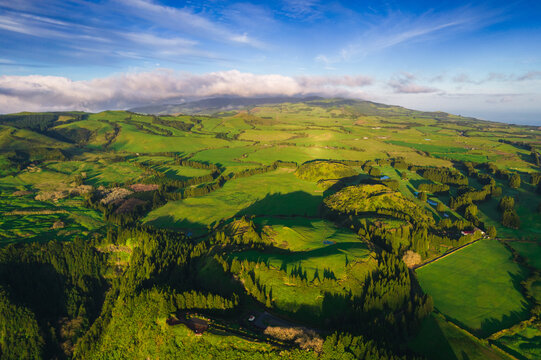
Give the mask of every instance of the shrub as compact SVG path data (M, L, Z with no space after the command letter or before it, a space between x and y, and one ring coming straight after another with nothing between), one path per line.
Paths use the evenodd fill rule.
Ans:
M521 180L520 175L519 175L515 173L515 174L512 175L509 180L509 186L512 188L516 189L520 188L521 182Z

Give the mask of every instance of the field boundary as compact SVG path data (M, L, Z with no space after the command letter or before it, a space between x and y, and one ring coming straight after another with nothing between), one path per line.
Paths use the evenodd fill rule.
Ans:
M430 264L442 259L454 253L471 245L479 241L479 240L483 240L485 238L482 238L475 240L466 244L462 245L447 252L435 258L418 265L413 266L411 269L416 270Z

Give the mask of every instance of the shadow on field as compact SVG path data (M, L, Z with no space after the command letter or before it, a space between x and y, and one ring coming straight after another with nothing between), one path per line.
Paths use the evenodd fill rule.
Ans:
M522 307L520 311L512 311L502 316L501 319L493 318L488 318L482 321L479 329L473 329L456 319L448 317L448 319L463 328L466 329L479 338L485 338L496 332L510 327L520 322L529 318L530 314L529 309L531 304L524 300L521 304ZM523 294L521 283L528 275L524 269L518 274L513 274L508 271L508 275L511 279L514 287L519 293Z
M432 314L423 321L421 328L417 336L412 341L410 345L413 350L417 353L424 356L428 359L456 360L468 359L463 352L461 359L456 356L451 344L450 344L448 339L441 327L440 323L434 318L435 314Z
M202 235L207 233L208 229L206 225L199 223L195 223L190 221L186 219L176 219L171 215L165 215L148 222L147 224L160 228L179 230L183 231L186 235L190 236L195 235L193 236Z
M417 180L409 179L410 183L417 189L419 186L419 185L424 183L429 184L431 183L431 181L426 179L415 179Z
M256 201L249 206L239 211L234 217L240 217L244 215L277 215L300 216L314 216L319 214L320 206L322 202L322 196L315 196L303 191L297 191L284 194L280 193L268 194L262 199Z
M183 175L178 175L177 172L170 168L166 166L159 166L154 169L164 174L168 178L180 181L188 180L191 177L181 176Z

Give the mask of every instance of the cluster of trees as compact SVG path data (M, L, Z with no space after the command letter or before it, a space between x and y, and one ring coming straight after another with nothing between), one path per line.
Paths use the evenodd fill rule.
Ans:
M541 173L533 173L531 174L530 175L530 181L533 186L538 186L541 181Z
M171 127L181 131L189 132L193 128L194 124L186 123L179 120L166 120L157 116L153 116L153 118L152 123L155 124L163 126Z
M539 167L540 165L541 167L541 156L539 152L535 150L531 152L531 155L533 164L534 164Z
M221 168L214 164L201 162L182 158L175 154L174 159L175 157L175 162L177 165L190 167L198 169L203 169L210 170L213 172L217 172L222 173Z
M47 136L48 135L57 139L75 144L82 145L86 144L91 138L94 133L90 130L82 127L63 127L53 129L47 132Z
M501 223L505 226L511 228L518 229L520 226L520 219L515 209L515 198L508 196L503 196L500 200L498 205L498 209L502 214Z
M152 174L152 177L145 180L145 182L149 183L153 183L157 184L164 185L169 188L179 189L187 187L201 184L211 182L217 177L221 174L217 171L210 174L189 178L185 180L179 180L168 177L166 173L159 171L153 167L161 165L157 163L153 163L146 161L148 162L133 162L134 165L142 169L147 173Z
M485 185L482 189L478 190L474 188L467 187L460 190L458 196L450 198L450 207L453 209L457 209L465 205L471 204L475 201L484 201L488 199L492 195L495 188L489 185Z
M177 311L183 309L190 310L194 309L201 310L209 310L212 312L220 312L236 308L239 303L239 298L236 294L231 298L227 298L216 294L208 293L204 293L194 290L189 290L178 294L174 292L170 295L173 302L172 310L171 312Z
M83 120L87 118L89 114L80 113L58 112L51 112L47 113L17 114L0 115L0 123L22 129L27 129L41 133L45 133L49 129L54 126L60 116L68 116L72 119L62 122L62 124L66 124L77 121Z
M521 178L519 174L515 173L510 176L508 184L510 188L516 189L520 188L521 184Z
M132 116L131 115L125 119L124 122L135 127L138 131L143 132L147 134L161 136L165 136L169 137L174 135L172 131L146 122L136 121L132 120Z
M468 185L468 179L463 175L459 172L453 169L447 168L422 168L417 171L423 177L432 181L446 184L459 185Z
M419 184L418 189L420 192L437 193L444 193L448 192L450 188L449 185L445 184L429 183L423 183Z
M220 132L215 134L215 137L219 139L228 140L237 140L240 135L240 133L231 134L224 132Z
M329 325L335 328L369 334L378 339L384 339L391 343L407 338L409 334L415 333L423 319L433 310L432 300L429 296L418 293L413 286L407 266L394 255L383 252L378 257L378 267L367 277L361 294L356 296L325 293L323 304L323 313Z
M535 150L534 146L529 143L521 141L515 141L503 139L501 139L497 140L501 143L512 145L519 148L531 151L533 151Z

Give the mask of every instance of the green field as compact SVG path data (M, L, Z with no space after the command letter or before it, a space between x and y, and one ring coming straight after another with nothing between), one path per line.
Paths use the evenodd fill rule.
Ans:
M488 345L455 325L446 321L441 315L434 314L425 320L419 333L409 344L410 348L419 354L425 356L429 359L454 360L495 360L512 359L494 348L489 347Z
M537 242L525 242L513 241L507 243L518 252L518 254L524 258L529 265L538 269L541 270L541 243Z
M529 306L523 296L518 289L518 284L526 277L526 271L513 262L510 254L505 247L495 240L481 240L442 259L418 269L416 273L423 290L434 298L435 307L451 320L470 329L480 336L487 336L495 332L527 318Z
M322 195L316 184L298 179L289 169L279 169L272 172L233 180L229 182L222 188L205 196L170 202L164 206L148 214L144 221L150 224L161 227L200 230L222 219L226 219L237 215L307 215L312 216L317 215Z
M398 358L415 354L431 359L458 360L509 359L505 352L521 360L539 358L540 334L534 299L541 300L541 282L508 250L511 246L530 266L541 270L540 222L541 187L534 184L540 168L541 128L493 123L440 112L425 112L370 102L336 98L287 102L208 111L196 107L192 114L153 115L124 111L0 114L0 356L13 353L12 358L74 358L118 359L131 358L331 359ZM503 220L498 205L502 196L513 196L520 227ZM212 325L206 333L197 335L184 324L167 325L190 316L205 317ZM251 319L251 315L274 318L281 336L297 332L302 338L285 340L271 337L264 328L270 323ZM468 244L482 235L477 228L491 234L490 225L498 231L496 237ZM522 180L519 189L512 188L509 181L517 173Z
M277 247L294 251L308 251L317 249L333 243L346 243L355 242L359 240L358 236L347 230L333 226L328 222L323 220L298 217L291 218L271 217L258 217L254 221L262 230L267 237L272 240L273 244Z
M498 345L502 346L502 348L519 359L535 360L541 358L541 331L538 324L534 324L526 327L514 334L501 337L497 340Z
M256 275L264 285L272 289L272 297L278 309L289 313L302 312L304 317L309 310L316 314L320 314L325 292L339 293L349 288L354 294L358 291L365 278L376 265L375 255L359 237L350 231L336 227L330 222L314 219L299 217L288 218L278 217L263 217L254 219L256 226L260 227L264 238L269 239L278 249L263 252L255 250L250 250L230 255L230 258L266 264L264 270L260 267L256 268ZM301 283L289 275L296 267L300 267L307 277L308 284ZM324 272L329 272L336 281L326 282Z

